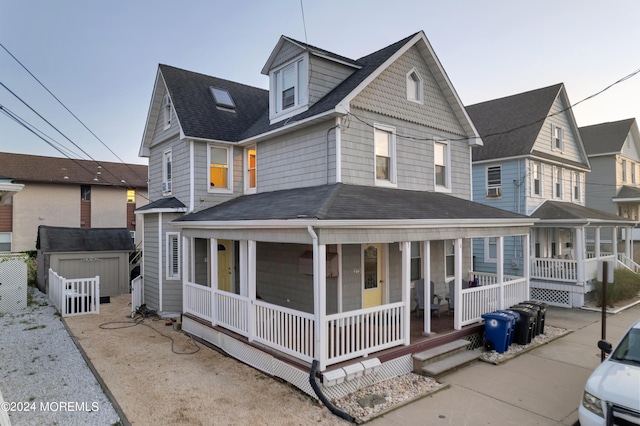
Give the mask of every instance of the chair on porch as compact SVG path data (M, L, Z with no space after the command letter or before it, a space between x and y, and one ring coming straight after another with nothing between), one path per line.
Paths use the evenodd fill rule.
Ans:
M416 312L416 317L422 309L424 312L424 279L420 279L415 282L415 298L417 303ZM440 312L440 303L443 298L435 293L435 285L432 280L430 283L430 290L431 298L430 309L431 313L436 312L439 318ZM433 303L435 299L438 303Z

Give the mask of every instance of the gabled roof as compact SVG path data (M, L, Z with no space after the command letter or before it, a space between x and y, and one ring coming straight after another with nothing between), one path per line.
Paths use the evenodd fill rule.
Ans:
M48 183L71 184L105 185L132 188L147 188L148 167L143 165L84 160L8 153L0 153L0 175L10 177L16 183Z
M291 189L242 196L199 212L187 214L174 222L209 221L250 221L304 219L361 221L366 220L461 220L468 219L475 220L494 219L501 222L521 219L526 220L525 216L437 192L415 191L337 183L321 186Z
M169 197L167 198L162 198L155 201L147 204L135 210L136 213L177 212L186 212L186 207L181 201L174 197Z
M613 122L602 123L588 126L580 127L580 133L586 151L589 156L601 154L616 153L620 153L628 135L635 127L636 139L638 139L637 130L637 125L634 118L622 120Z
M40 225L38 229L36 248L44 252L67 252L90 251L133 251L135 250L129 229L123 228L77 228L59 227Z
M304 49L309 49L311 53L344 63L355 68L354 72L330 92L307 110L288 119L271 124L269 117L269 95L268 91L213 77L160 64L140 151L140 155L147 155L158 114L151 111L157 111L164 85L168 91L181 127L181 137L232 142L248 141L281 129L298 125L314 118L330 115L344 115L349 101L399 55L417 43L422 43L422 51L426 54L436 78L464 129L470 139L477 139L477 133L449 79L434 53L423 32L421 31L355 61L283 36L278 43L294 43ZM235 113L217 109L208 90L211 85L228 90L236 104Z
M559 83L551 86L467 106L466 109L484 142L484 147L473 149L473 161L530 155L543 124L552 107L554 102L563 88L563 84Z
M576 224L597 223L603 225L613 225L620 226L625 225L634 226L637 222L613 214L590 208L575 203L546 200L529 216L540 219L537 226L546 226L550 223L569 224Z

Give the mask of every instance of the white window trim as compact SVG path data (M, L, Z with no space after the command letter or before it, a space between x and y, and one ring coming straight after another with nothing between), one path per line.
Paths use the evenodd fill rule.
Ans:
M216 193L218 194L223 193L227 194L233 192L233 147L225 146L224 145L208 144L207 147L206 181L207 189L207 193ZM210 180L211 151L213 147L217 148L226 149L227 153L227 187L224 188L220 187L211 187Z
M181 280L181 254L180 240L181 240L179 232L166 232L166 252L165 256L166 266L166 280ZM172 272L172 240L175 236L175 243L177 246L177 273L174 275Z
M423 80L420 74L415 67L406 73L406 90L407 100L414 103L423 104L424 102L424 87ZM418 94L417 98L413 98L414 94L410 89L413 82L412 74L417 77L417 94Z
M455 240L446 239L448 240L444 240L445 247L444 248L444 274L446 279L449 279L455 277L455 256L456 252L455 247ZM453 275L447 275L447 260L448 256L453 258L454 266L454 271ZM451 241L453 241L454 246L453 253L449 254L447 254L447 244Z
M626 159L622 159L621 162L621 167L622 175L621 173L623 183L627 183L627 163Z
M551 126L551 150L553 151L564 152L564 130L562 126L558 126L552 123ZM559 131L560 147L556 147L556 132Z
M164 125L162 130L166 130L171 127L172 109L172 105L171 100L167 92L162 99L162 117Z
M9 250L8 251L4 251L0 250L1 253L11 253L12 251L13 243L12 236L12 232L0 232L0 236L8 236L8 238L3 238L9 241L6 241L3 242L6 244L8 242L9 246Z
M631 183L635 185L636 183L636 163L632 161L630 163L630 167Z
M397 187L397 168L396 145L396 128L391 126L377 123L374 123L374 132L372 140L373 142L373 174L376 186ZM378 180L376 170L377 162L375 148L375 130L387 132L391 134L391 140L389 149L390 151L389 180Z
M161 190L163 195L170 195L172 192L173 163L172 156L172 149L169 149L162 152L162 186ZM170 158L171 162L171 179L168 179L167 174L167 158Z
M571 173L572 186L571 184L571 194L572 200L577 201L581 201L582 199L582 180L580 177L580 172L576 171L575 171ZM575 188L578 187L578 197L575 197Z
M487 198L500 198L502 195L503 179L502 166L501 164L495 165L485 167L485 172L486 194ZM500 184L498 185L494 184L490 185L489 182L489 168L499 168L500 172ZM496 195L491 194L491 190L497 190Z
M272 124L293 116L308 110L309 94L309 55L306 53L270 71L269 75L270 79L270 90L269 117ZM297 80L300 73L296 72L296 87L294 99L294 106L281 111L277 109L277 102L280 95L277 91L276 74L280 71L300 61L302 68L303 81ZM296 66L296 71L299 69Z
M448 140L434 140L433 165L433 171L434 187L436 192L443 192L450 193L452 192L451 175L451 153L450 144ZM435 165L436 167L435 158L435 146L436 142L445 146L445 177L446 185L442 186L436 184Z
M484 238L484 262L487 263L497 263L497 237L488 237ZM491 238L494 238L494 243L496 247L496 257L494 258L491 257L491 252L490 248L491 244L490 242Z
M248 147L244 148L243 155L243 162L244 184L244 194L252 194L256 193L257 189L257 175L258 171L257 164L257 145L253 145ZM252 188L249 187L250 178L249 177L249 167L248 152L253 149L256 153L256 165L255 169L256 179L256 187Z
M531 190L530 192L532 197L544 197L544 171L543 173L544 167L541 162L535 162L531 161ZM540 193L538 194L535 193L535 182L536 178L535 177L534 168L537 163L538 167L538 179L540 183L539 185Z
M563 199L564 195L564 189L563 184L564 172L562 168L553 166L553 174L552 178L553 182L552 193L552 198L559 199ZM559 183L559 194L557 193L556 188ZM561 177L558 182L558 176Z

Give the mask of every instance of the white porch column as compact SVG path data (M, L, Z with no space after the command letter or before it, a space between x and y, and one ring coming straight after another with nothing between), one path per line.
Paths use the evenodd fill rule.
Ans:
M181 241L181 267L182 283L183 307L182 309L185 313L187 305L185 294L186 283L188 282L188 248L189 238L183 235Z
M595 257L596 259L600 258L600 254L601 236L601 229L599 226L595 228L595 243L594 241L595 247Z
M462 239L458 238L454 240L454 277L455 283L454 287L455 295L454 299L455 303L454 310L454 330L461 330L462 314L463 305L462 300Z
M430 265L430 260L431 256L430 251L430 241L421 241L422 259L422 269L424 272L423 276L425 284L424 286L425 292L425 298L424 323L423 333L426 335L431 335L431 313L427 314L427 301L431 301L432 296L430 293L431 271Z
M247 277L248 273L248 263L247 259L248 253L247 240L240 240L239 243L239 286L240 284L239 292L240 296L249 297L248 288L248 281Z
M527 300L531 300L530 287L530 235L526 233L523 237L523 275L526 281L526 288Z
M576 268L576 277L578 285L585 285L585 271L586 267L585 258L586 249L585 238L585 227L577 227L576 230L576 250L574 250L576 257L577 264Z
M617 232L618 228L614 226L613 228L612 226L612 248L614 259L616 259L617 261L618 253L618 245Z
M213 238L209 240L210 248L209 246L210 260L209 268L211 291L211 303L212 323L213 325L217 324L217 300L218 296L216 291L218 290L218 276L217 272L218 268L218 243L217 239ZM195 246L194 248L194 254L195 252Z
M497 251L497 261L496 265L497 269L497 281L499 284L499 295L498 308L502 310L504 307L504 236L499 236L496 241L497 245L496 249Z
M256 241L248 240L246 243L246 263L245 268L246 272L247 296L250 300L248 310L248 340L253 342L255 335L255 328L256 308L255 304L256 296Z
M626 236L625 243L625 256L630 259L633 260L631 246L632 248L631 240L631 236L632 228L630 227L626 227L625 230L625 238Z
M404 306L403 315L403 323L404 327L403 331L404 337L404 344L409 346L410 342L411 298L411 242L407 241L403 241L399 244L402 250L402 301ZM425 299L424 315L427 316L428 307L427 302L428 299Z

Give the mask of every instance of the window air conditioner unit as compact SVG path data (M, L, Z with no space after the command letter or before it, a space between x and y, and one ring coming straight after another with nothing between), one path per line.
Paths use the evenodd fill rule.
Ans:
M501 195L501 187L494 187L492 188L488 188L487 191L487 197L500 197Z
M165 193L171 192L171 186L172 186L170 181L168 182L163 182L162 185L162 192Z

